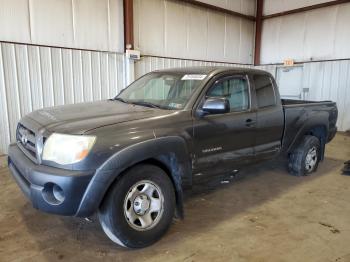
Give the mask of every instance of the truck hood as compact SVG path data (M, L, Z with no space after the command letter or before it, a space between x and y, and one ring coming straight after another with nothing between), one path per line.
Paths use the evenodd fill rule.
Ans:
M111 100L105 100L103 101L60 106L42 109L33 112L28 115L31 119L39 124L49 132L53 132L73 134L81 134L99 127L130 121L166 115L172 111L144 107Z

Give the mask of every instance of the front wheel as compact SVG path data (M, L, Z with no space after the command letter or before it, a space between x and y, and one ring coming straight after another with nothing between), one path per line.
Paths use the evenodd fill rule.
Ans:
M321 156L320 154L321 150L320 141L316 136L306 135L298 147L291 152L289 159L289 170L291 174L299 176L305 176L310 174L316 170L318 166Z
M135 166L124 174L112 187L108 193L99 211L99 220L104 231L109 238L116 243L122 246L132 248L141 248L151 245L163 236L169 227L173 218L175 209L175 194L173 185L168 175L160 168L156 166L143 164Z

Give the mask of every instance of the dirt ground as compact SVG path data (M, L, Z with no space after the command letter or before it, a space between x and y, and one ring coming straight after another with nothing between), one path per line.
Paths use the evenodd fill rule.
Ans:
M163 239L151 247L139 250L129 250L117 247L104 235L97 220L90 222L77 218L63 217L45 214L33 209L11 177L7 168L5 157L0 160L0 261L156 261L312 261L350 261L350 176L340 175L344 160L350 160L350 136L339 134L327 147L325 162L321 163L317 172L310 177L295 177L287 174L284 163L276 161L249 168L240 174L240 178L228 183L200 188L187 199L185 205L185 219L175 221Z

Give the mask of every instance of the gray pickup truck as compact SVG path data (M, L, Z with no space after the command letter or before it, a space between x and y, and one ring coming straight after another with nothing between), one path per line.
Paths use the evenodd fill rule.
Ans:
M175 215L183 218L183 190L212 177L239 170L246 165L282 156L289 159L288 169L293 175L303 176L312 173L323 158L325 146L336 134L337 108L335 103L329 101L317 102L281 100L274 78L268 72L241 68L196 67L156 71L147 74L134 82L113 99L103 101L61 106L35 111L22 118L17 126L17 141L9 146L8 165L14 178L24 193L30 200L35 208L46 212L69 216L88 217L97 213L102 227L107 236L117 244L131 248L145 247L160 239L169 227Z

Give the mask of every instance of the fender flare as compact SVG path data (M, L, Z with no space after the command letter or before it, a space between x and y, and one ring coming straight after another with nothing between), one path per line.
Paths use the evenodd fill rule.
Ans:
M305 134L306 134L316 128L323 128L325 132L325 136L324 138L326 141L327 137L327 135L329 131L328 120L329 115L325 113L318 112L317 115L311 116L308 117L308 118L300 128L296 135L288 147L287 152L291 152L294 148L298 146ZM324 147L326 142L321 139L322 157L324 152Z
M176 193L177 212L180 217L183 217L183 199L182 182L184 178L189 179L192 183L192 173L188 149L184 139L177 136L171 136L152 139L134 144L117 152L105 161L96 171L85 192L78 209L76 216L81 217L86 217L90 216L97 211L106 193L115 180L127 169L137 164L151 159L156 161L166 168L174 185Z

